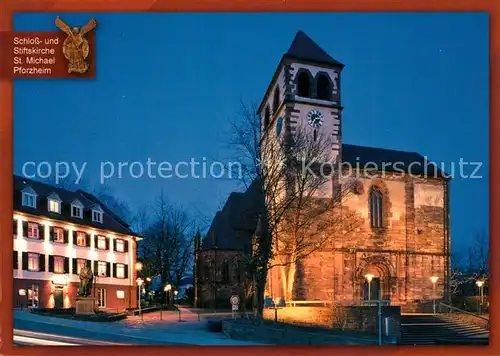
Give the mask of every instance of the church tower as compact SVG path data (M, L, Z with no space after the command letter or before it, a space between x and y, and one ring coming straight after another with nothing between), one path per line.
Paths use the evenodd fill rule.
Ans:
M258 114L261 119L261 136L263 146L270 140L285 134L294 134L299 126L306 134L317 135L331 135L331 154L328 163L339 164L341 157L341 114L342 110L341 101L340 75L344 65L330 56L302 31L299 30L287 52L283 55L271 82L259 107Z

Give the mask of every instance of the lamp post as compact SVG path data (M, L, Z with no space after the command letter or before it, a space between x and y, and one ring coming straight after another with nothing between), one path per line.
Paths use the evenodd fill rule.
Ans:
M433 313L436 314L436 299L435 292L436 284L439 278L440 277L435 276L431 276L430 279L431 282L433 287L432 297L433 301Z
M368 300L371 301L371 282L374 277L374 275L372 274L366 274L365 277L368 283Z
M164 290L166 293L167 300L167 304L170 304L170 292L172 288L171 284L167 284L164 289Z
M137 281L138 289L139 313L141 318L141 322L143 320L143 316L141 308L141 287L143 283L143 280L141 278L137 278L136 283Z
M480 299L479 312L481 315L482 310L482 306L484 301L484 296L483 292L484 282L483 280L477 280L476 283L477 287L478 286L480 293Z
M138 280L138 272L140 272L142 270L143 266L144 265L140 262L136 262L134 267L136 272L136 276ZM140 298L140 292L139 294L139 300ZM140 301L139 303L139 309L140 307Z

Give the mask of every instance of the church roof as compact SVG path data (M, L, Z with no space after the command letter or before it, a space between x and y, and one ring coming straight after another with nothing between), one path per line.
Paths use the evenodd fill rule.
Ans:
M301 30L299 30L296 35L289 49L284 55L284 57L288 57L310 61L322 63L344 67L344 65L333 58L309 37Z
M259 206L260 200L260 184L255 179L245 192L232 192L229 196L222 210L217 212L207 233L201 244L201 250L211 249L215 247L219 249L239 250L243 250L248 247L248 243L251 239L256 227L259 212L262 210Z
M365 167L369 169L377 167L386 171L395 171L435 178L446 178L446 173L431 163L427 158L416 152L412 152L397 150L371 147L348 144L342 144L342 163L348 164L352 167Z
M250 241L257 226L257 216L263 207L258 208L261 203L259 183L256 179L244 193L234 192L230 194L223 209L217 213L213 220L209 230L202 242L202 250L221 249L239 250L243 251ZM354 168L358 167L374 168L374 165L387 171L407 172L415 175L447 179L445 172L429 163L428 159L417 152L413 152L348 144L342 144L342 163L349 164Z

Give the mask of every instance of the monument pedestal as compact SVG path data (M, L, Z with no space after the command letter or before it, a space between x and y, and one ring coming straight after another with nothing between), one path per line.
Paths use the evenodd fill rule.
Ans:
M76 298L76 308L75 315L95 315L95 312L96 298L88 297L80 297Z

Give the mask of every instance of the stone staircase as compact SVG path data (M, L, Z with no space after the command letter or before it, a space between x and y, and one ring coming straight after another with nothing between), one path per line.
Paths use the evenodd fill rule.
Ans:
M401 317L401 345L434 345L439 344L472 345L488 344L489 331L473 324L466 323L457 319L451 314L403 314Z

